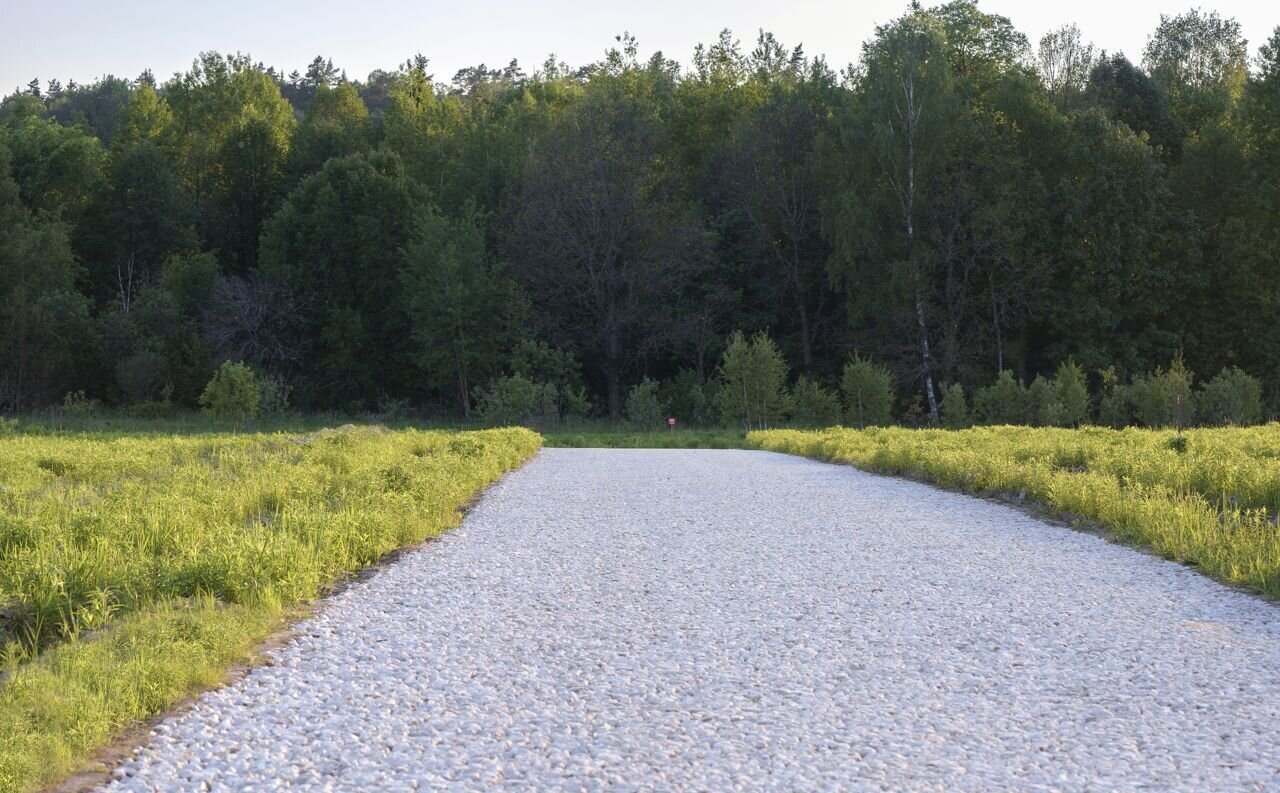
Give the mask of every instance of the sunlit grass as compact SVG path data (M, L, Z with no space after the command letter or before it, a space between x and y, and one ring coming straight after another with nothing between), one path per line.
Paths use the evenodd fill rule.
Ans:
M92 750L132 723L160 712L195 688L209 684L267 633L289 607L318 596L338 578L456 524L461 509L479 490L528 458L540 445L539 435L519 428L461 433L363 427L306 434L153 436L11 434L0 438L0 665L0 791L27 790L72 771Z
M1280 533L1275 520L1280 508L1280 423L1260 427L1192 430L1184 433L1185 451L1178 451L1174 431L987 427L964 430L836 429L812 432L785 430L750 433L747 442L756 447L856 465L873 471L921 476L940 485L977 493L1018 494L1059 512L1102 525L1119 539L1147 546L1164 557L1191 563L1217 579L1280 597Z

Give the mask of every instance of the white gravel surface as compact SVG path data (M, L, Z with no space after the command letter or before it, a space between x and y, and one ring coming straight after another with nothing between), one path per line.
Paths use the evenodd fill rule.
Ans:
M335 597L264 667L161 724L148 745L117 769L110 790L200 789L483 790L494 789L1188 790L1280 790L1280 608L1206 580L1189 569L986 502L912 483L771 453L742 451L548 450L489 491L460 529Z

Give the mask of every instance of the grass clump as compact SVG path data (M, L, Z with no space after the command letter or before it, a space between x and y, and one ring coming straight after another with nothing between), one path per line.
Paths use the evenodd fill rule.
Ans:
M524 428L461 432L350 428L299 435L0 435L0 683L0 791L28 791L68 773L124 727L162 711L198 687L209 685L269 631L287 609L321 594L338 578L373 562L394 549L420 541L455 525L463 507L480 489L533 455L540 437Z
M1061 513L1102 525L1119 539L1145 546L1164 557L1190 563L1219 580L1280 598L1280 423L1261 427L1188 430L1179 435L1165 430L1083 428L1079 430L1001 426L961 430L881 428L862 430L840 428L811 432L783 430L750 433L746 440L753 447L851 464L878 472L919 476L946 487L984 494L1017 494Z

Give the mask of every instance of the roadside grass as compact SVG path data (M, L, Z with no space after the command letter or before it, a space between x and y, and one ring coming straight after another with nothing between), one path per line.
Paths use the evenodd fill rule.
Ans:
M470 430L488 428L482 424L371 414L315 413L280 413L255 418L242 428L195 411L176 411L161 417L136 416L119 409L101 409L85 414L71 414L55 411L32 414L22 414L11 420L13 428L24 434L64 435L69 434L91 434L97 436L182 436L216 434L242 434L301 433L347 425L360 426L379 426L391 429L411 429Z
M73 772L115 735L218 680L232 664L243 659L296 606L318 596L339 579L397 549L437 534L458 523L460 511L481 489L530 457L540 445L539 435L523 428L458 432L352 427L300 435L233 435L11 434L0 436L0 754L0 791L30 791Z
M581 448L684 448L725 449L746 448L746 432L739 430L678 428L671 430L636 430L625 425L601 424L578 428L543 431L544 445L548 447Z
M878 472L919 477L945 487L986 495L1014 495L1040 504L1058 513L1103 526L1114 538L1150 548L1160 556L1192 564L1213 578L1280 598L1280 423L1259 427L1188 430L1180 443L1172 430L1082 428L1078 430L1003 426L957 430L882 428L859 430L837 428L820 431L775 430L749 433L750 446L851 465Z

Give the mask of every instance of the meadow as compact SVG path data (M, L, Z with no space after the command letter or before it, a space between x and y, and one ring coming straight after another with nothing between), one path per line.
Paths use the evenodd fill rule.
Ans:
M456 524L465 505L483 488L530 457L542 442L537 433L519 428L461 432L352 427L295 434L156 433L17 431L10 423L0 438L0 741L0 791L24 791L67 775L122 731L168 708L195 690L216 684L232 664L246 659L258 643L337 581L399 548L418 543Z
M1191 564L1217 579L1274 597L1280 596L1280 423L1260 427L1196 429L1178 434L1171 430L1083 428L1071 429L996 426L960 430L881 428L861 430L839 428L817 431L775 430L749 433L749 446L853 465L870 471L921 478L940 486L983 495L1008 496L1042 506L1065 518L1103 529L1111 537L1148 548L1163 557Z

